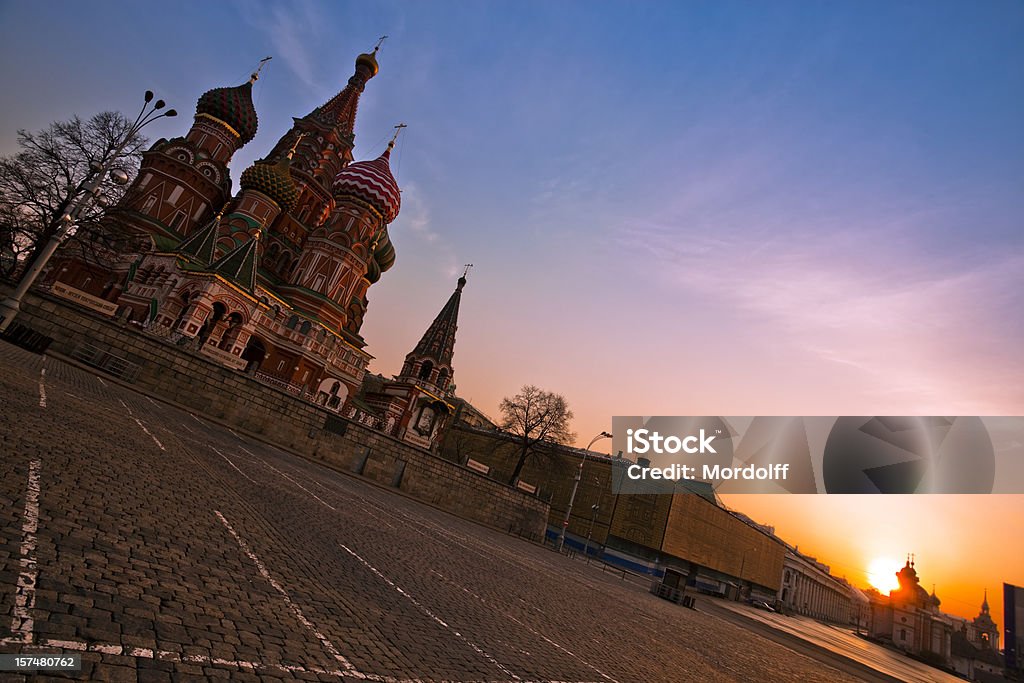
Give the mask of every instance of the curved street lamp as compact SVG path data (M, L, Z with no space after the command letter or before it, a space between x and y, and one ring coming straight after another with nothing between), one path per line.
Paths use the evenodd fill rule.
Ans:
M75 189L68 200L69 204L57 221L58 227L30 267L23 275L14 292L0 303L0 332L5 331L17 315L24 297L57 249L66 238L81 212L93 201L102 204L99 191L104 177L109 171L112 180L119 185L127 184L129 176L120 169L110 169L126 146L143 127L161 118L178 116L176 110L172 109L160 112L166 104L161 98L150 106L155 94L147 90L144 96L144 104L132 125L124 132L123 137L111 153L99 161L93 161L86 176Z
M604 431L595 436L588 445L581 460L578 470L574 478L574 482L565 517L559 537L558 550L560 552L564 545L566 531L569 524L572 509L582 476L583 468L592 445L597 441L604 438L612 438L612 434Z

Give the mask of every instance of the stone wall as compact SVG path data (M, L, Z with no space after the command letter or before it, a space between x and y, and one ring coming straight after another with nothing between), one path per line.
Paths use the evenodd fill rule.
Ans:
M544 532L549 506L536 498L455 463L344 418L182 348L150 336L131 326L117 323L49 295L28 295L16 321L54 339L49 351L72 357L83 341L139 366L129 381L138 389L257 436L265 441L322 462L336 469L356 473L464 518L540 541ZM0 296L6 295L6 287L0 287Z

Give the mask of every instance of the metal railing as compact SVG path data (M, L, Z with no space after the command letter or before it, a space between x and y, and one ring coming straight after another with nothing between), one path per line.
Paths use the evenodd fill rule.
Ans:
M91 343L83 342L76 346L71 353L71 357L127 382L134 382L139 373L141 366L122 357L116 355Z

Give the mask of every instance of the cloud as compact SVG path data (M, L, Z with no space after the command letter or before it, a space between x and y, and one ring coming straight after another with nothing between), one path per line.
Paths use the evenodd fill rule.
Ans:
M402 189L402 203L400 215L401 226L407 229L421 240L431 243L438 241L439 235L431 228L430 212L425 198L416 183L406 182Z
M243 21L266 36L274 57L282 60L287 67L307 88L319 90L315 70L316 61L314 53L328 23L322 10L314 0L297 0L284 4L246 0L236 2L235 5Z
M616 235L617 246L643 251L648 259L657 259L664 278L672 285L695 293L703 300L722 302L722 315L734 317L752 336L828 363L842 365L867 379L878 407L864 406L865 410L913 411L942 414L954 407L962 414L1003 414L1024 411L1024 394L1016 381L1024 367L1017 351L1024 343L1017 317L1024 284L1024 254L1019 252L923 257L909 239L896 240L885 229L814 232L799 230L773 240L760 240L751 236L755 231L737 231L710 237L691 237L670 226L648 223L634 226Z

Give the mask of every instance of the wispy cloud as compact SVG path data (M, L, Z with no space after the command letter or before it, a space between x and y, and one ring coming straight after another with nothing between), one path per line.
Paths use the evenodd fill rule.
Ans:
M400 225L422 240L431 243L436 242L440 237L431 227L430 211L426 200L416 183L407 181L402 188L402 204L400 216Z
M308 88L319 90L316 77L316 62L314 53L327 24L324 10L313 0L297 0L284 4L247 0L234 3L245 23L265 35L275 58L282 60L289 70Z
M438 271L448 277L453 277L462 270L459 261L451 244L442 238L441 234L434 228L429 201L422 189L415 181L405 181L402 188L402 205L400 215L392 227L393 239L397 235L403 246L410 246L407 240L402 242L400 234L405 232L420 243L420 258L426 257L433 261Z
M1013 317L1019 314L1019 292L1024 290L1024 254L1018 252L969 261L927 259L913 252L907 244L883 239L882 231L837 232L814 236L807 232L785 243L762 241L735 233L713 238L686 237L666 226L640 225L618 235L620 245L644 251L647 258L656 258L668 282L696 293L704 299L724 302L726 314L740 319L755 334L803 354L851 368L869 378L877 405L905 411L944 412L955 406L959 411L986 414L1024 410L1024 394L1015 379L1024 369L1017 349L1024 343Z

